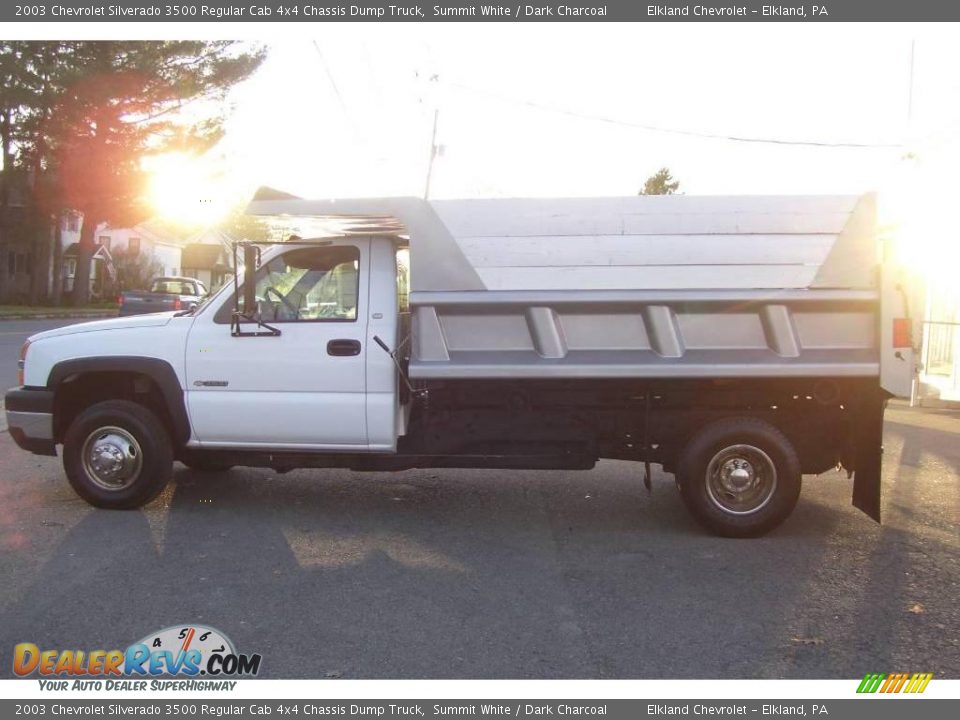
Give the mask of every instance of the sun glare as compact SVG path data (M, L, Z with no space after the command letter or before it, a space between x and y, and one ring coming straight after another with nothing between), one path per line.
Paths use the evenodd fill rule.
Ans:
M214 171L204 159L178 153L159 155L144 160L143 167L150 174L149 191L149 200L156 213L165 219L186 224L214 224L224 216L229 210L225 189Z
M957 241L954 221L957 183L952 163L942 162L937 164L919 165L905 170L898 184L888 196L888 217L895 230L897 255L900 263L929 280L941 281L956 278L956 269L960 264L960 245Z

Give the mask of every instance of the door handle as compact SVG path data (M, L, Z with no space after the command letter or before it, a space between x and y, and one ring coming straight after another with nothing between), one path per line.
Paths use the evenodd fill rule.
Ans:
M361 344L358 340L348 339L332 339L327 344L327 353L332 356L358 356L361 352Z

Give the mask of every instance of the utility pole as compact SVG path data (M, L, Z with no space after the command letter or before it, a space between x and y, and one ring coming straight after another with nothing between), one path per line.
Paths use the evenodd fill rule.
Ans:
M423 196L425 200L429 200L434 163L440 149L437 143L437 134L440 104L439 91L439 73L431 72L426 76L425 97L433 106L434 110L428 162Z
M438 124L439 108L435 108L433 116L433 124L430 145L430 149L424 191L424 200L429 199L430 189L434 162L437 155L438 149L436 142L437 128Z
M907 115L908 133L912 130L913 120L914 90L914 79L916 39L912 39L910 49L908 98Z

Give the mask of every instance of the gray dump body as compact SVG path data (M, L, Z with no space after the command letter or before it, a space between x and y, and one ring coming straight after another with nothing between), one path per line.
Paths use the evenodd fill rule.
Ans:
M253 202L252 213L349 218L344 232L395 233L408 236L411 249L412 378L699 378L744 377L879 377L879 289L874 198L869 195L836 197L657 197L425 201L409 199L314 201L288 199Z

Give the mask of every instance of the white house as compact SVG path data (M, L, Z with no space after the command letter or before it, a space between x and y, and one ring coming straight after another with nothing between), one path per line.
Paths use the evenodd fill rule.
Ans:
M184 276L193 277L201 281L211 290L218 288L233 275L233 244L235 239L229 234L217 229L208 229L191 238L183 247L181 272Z
M183 241L171 233L147 221L130 228L113 228L106 224L99 225L93 237L97 249L91 260L90 280L92 296L102 296L104 281L113 277L113 258L119 252L150 255L159 265L158 272L163 275L180 275ZM61 282L64 292L71 292L76 271L80 233L82 219L75 216L65 218L61 230L61 244L63 255Z
M149 253L160 266L158 272L162 275L180 275L183 240L152 225L148 221L131 228L111 228L107 226L99 226L95 238L95 244L105 248L115 255L118 250L134 254Z

